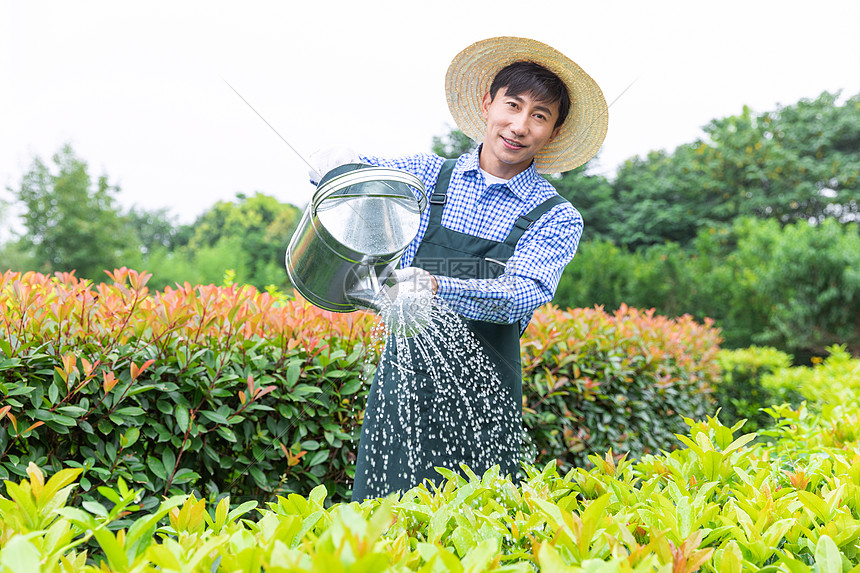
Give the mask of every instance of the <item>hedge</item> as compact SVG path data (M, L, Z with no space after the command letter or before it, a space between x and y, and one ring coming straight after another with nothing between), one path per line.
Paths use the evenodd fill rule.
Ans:
M768 426L773 420L762 410L770 405L785 402L801 403L797 395L773 391L762 384L763 377L791 366L792 356L774 348L753 346L735 350L722 349L717 355L717 360L722 372L714 387L714 398L720 406L721 418L731 424L743 419L747 420L746 428L754 430Z
M195 572L245 571L298 572L339 571L567 572L620 571L841 573L860 570L860 458L857 454L860 419L856 411L842 420L854 430L849 441L820 426L809 411L784 407L770 410L777 421L770 445L751 444L753 436L711 418L704 422L689 421L689 432L678 437L687 447L634 461L611 453L593 457L593 469L576 468L562 475L552 461L541 470L530 468L528 479L517 486L499 476L497 469L466 479L449 471L446 484L433 492L421 487L380 500L328 505L324 485L304 496L291 494L262 505L252 502L237 506L227 497L212 505L191 496L172 496L119 530L116 521L126 511L135 510L136 493L120 481L115 489L103 488L109 502L84 504L83 509L66 506L81 470L63 469L48 480L34 463L27 468L28 479L7 483L8 499L0 499L0 573L91 571L172 571ZM97 547L96 555L86 549L89 542Z
M654 310L642 311L623 305L611 315L599 308L562 310L548 305L536 314L522 343L525 384L524 422L539 454L537 463L556 458L563 469L588 464L588 454L604 452L609 449L638 458L644 454L674 447L675 434L686 430L684 417L700 419L713 411L712 389L721 374L716 358L719 348L719 334L710 321L699 325L688 315L673 319L655 315Z
M806 400L810 409L818 413L826 413L840 405L856 403L860 394L860 360L851 356L844 345L835 345L827 348L829 357L812 357L812 366L791 366L792 356L770 347L752 347L736 350L719 350L717 357L722 373L714 385L714 396L721 409L721 418L731 423L746 419L748 429L755 430L769 426L772 420L765 410L769 405L787 403L797 407Z
M300 301L246 287L184 284L151 294L145 285L150 275L123 268L109 273L110 282L96 285L68 274L6 273L0 277L0 388L4 404L0 412L0 478L23 478L30 461L50 475L72 467L82 469L76 496L85 502L106 502L99 488L123 481L143 492L142 509L153 510L163 496L194 492L198 498L266 501L288 493L306 493L323 484L332 502L348 500L361 418L376 351L369 338L375 317L364 314L331 314ZM538 311L523 340L525 422L537 464L557 459L562 469L589 463L586 455L611 448L635 456L676 446L673 434L683 427L683 416L698 418L710 410L709 386L718 373L714 359L719 339L711 324L699 325L687 317L671 320L626 307L610 315L598 308L564 311L548 306Z

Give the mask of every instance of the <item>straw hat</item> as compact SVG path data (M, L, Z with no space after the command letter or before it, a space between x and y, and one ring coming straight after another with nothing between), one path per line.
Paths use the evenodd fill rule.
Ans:
M559 173L571 170L583 164L595 155L601 146L606 134L608 125L608 108L602 91L593 79L574 62L553 48L535 40L513 37L496 37L474 43L459 53L451 63L446 74L445 84L448 106L459 129L474 141L482 141L486 131L486 123L481 112L482 100L498 72L506 66L517 61L529 61L542 65L557 75L569 89L571 108L558 136L541 150L535 158L537 171L541 173Z

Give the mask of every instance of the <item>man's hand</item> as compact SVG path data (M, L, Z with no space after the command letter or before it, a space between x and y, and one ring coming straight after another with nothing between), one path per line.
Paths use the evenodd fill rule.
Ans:
M392 298L396 297L398 293L403 294L418 294L426 292L430 295L435 295L438 287L435 277L425 270L415 267L409 267L402 269L398 269L394 271L388 281L393 283L389 289L394 290Z
M353 150L347 147L340 146L322 149L311 154L308 161L312 167L308 172L312 184L317 185L325 174L339 166L351 163L360 163L359 155Z
M397 336L404 336L409 337L423 331L432 320L434 300L434 296L437 289L436 279L427 271L413 267L395 270L388 279L387 284L378 295L379 307L379 312L389 332Z

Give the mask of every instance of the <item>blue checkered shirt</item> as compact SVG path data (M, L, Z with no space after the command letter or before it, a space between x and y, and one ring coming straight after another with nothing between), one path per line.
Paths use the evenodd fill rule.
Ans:
M526 230L518 242L513 255L507 262L505 273L497 279L476 279L464 280L442 276L436 276L438 286L437 295L444 299L452 309L467 318L503 324L520 322L521 331L525 329L535 309L551 300L564 268L574 257L583 228L581 214L566 202L554 207ZM517 219L557 193L553 186L536 172L534 164L504 184L487 184L479 168L479 149L459 157L452 174L441 222L448 229L500 242L505 240ZM426 188L432 191L445 159L430 153L392 159L361 155L361 161L373 165L406 170L421 178ZM410 266L428 226L430 209L429 205L422 214L417 235L401 257L400 268Z

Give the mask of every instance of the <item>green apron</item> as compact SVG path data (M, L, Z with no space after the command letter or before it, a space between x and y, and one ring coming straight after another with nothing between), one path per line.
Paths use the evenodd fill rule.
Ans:
M411 366L403 373L392 340L388 341L369 392L357 457L352 499L356 501L383 496L395 491L405 491L427 480L439 484L444 479L434 468L443 467L457 471L463 462L479 475L495 464L500 465L502 475L510 474L516 479L519 468L522 426L522 375L520 357L520 323L502 324L464 319L500 380L500 387L489 390L463 382L453 393L430 374L436 370L425 361L439 358L430 357L412 342L399 340L396 344L410 344ZM517 219L506 240L498 242L447 229L440 225L450 178L456 160L447 160L441 169L434 192L431 196L429 223L412 265L434 274L463 279L497 279L504 271L504 263L513 255L517 242L528 227L551 208L566 200L556 195ZM458 349L439 345L445 352L446 370L454 365L456 380L468 381L477 377L469 369L470 358L458 355ZM495 417L484 411L477 414L472 406L493 403ZM408 389L402 381L408 377Z

